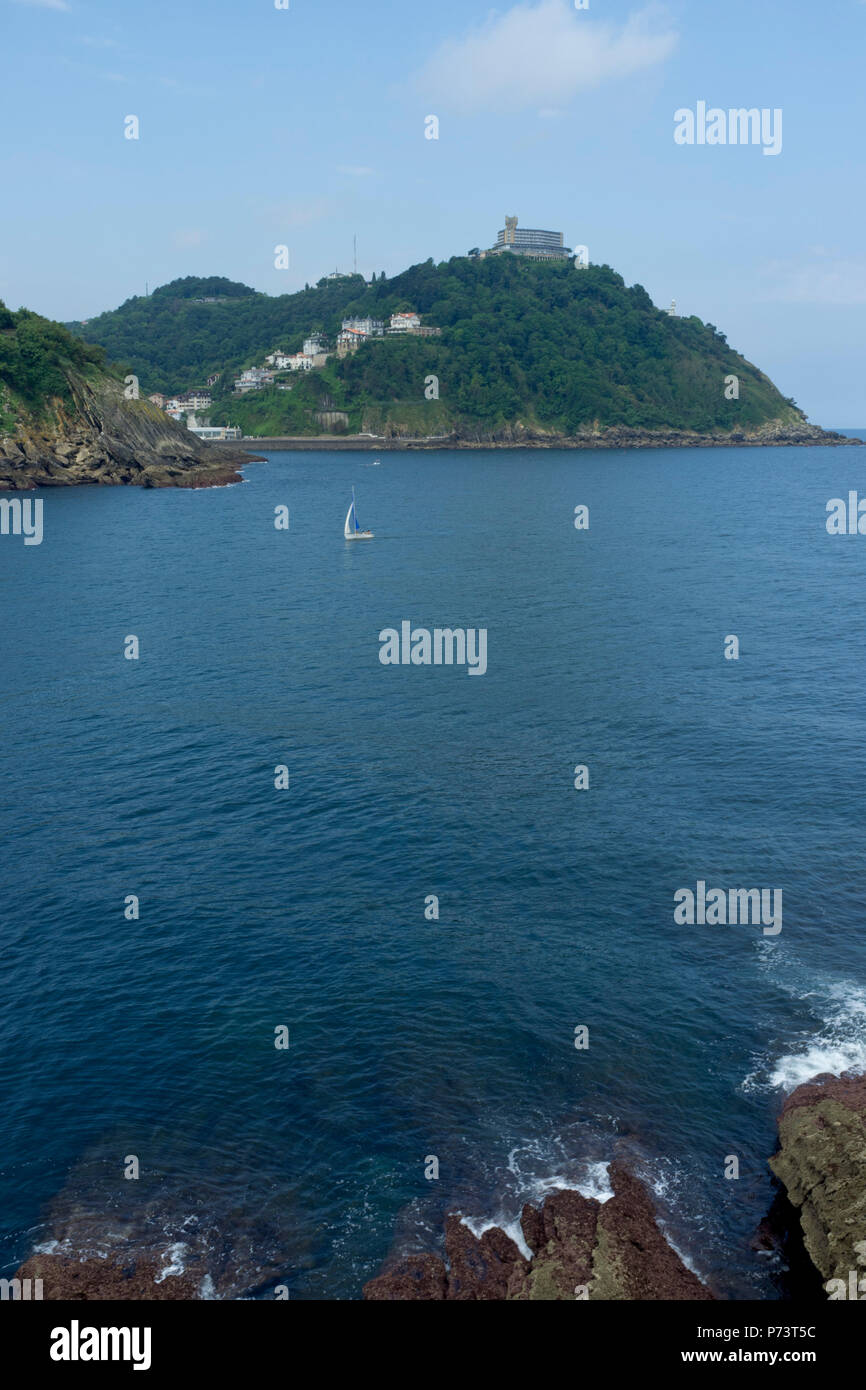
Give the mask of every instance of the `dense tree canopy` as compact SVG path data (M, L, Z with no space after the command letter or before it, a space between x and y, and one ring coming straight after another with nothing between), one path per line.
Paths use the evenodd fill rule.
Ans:
M95 369L101 369L104 362L104 352L101 347L84 342L73 336L59 324L43 318L25 309L12 313L0 300L0 383L29 409L38 413L53 399L70 401L69 373L87 374Z
M73 329L137 373L145 390L179 390L201 385L209 374L223 372L225 384L237 370L260 362L275 348L296 352L307 334L317 329L333 339L345 316L382 317L411 307L443 332L436 338L388 338L364 344L357 353L314 374L319 384L297 382L291 392L270 391L219 403L214 419L233 418L249 433L315 431L316 398L325 392L335 407L348 411L352 429L410 421L423 433L460 423L487 430L515 422L571 433L588 424L707 429L755 426L769 419L790 417L791 409L767 377L729 348L723 335L697 318L674 318L656 309L642 286L629 287L609 266L575 267L571 262L535 263L517 256L486 257L459 257L437 265L430 259L389 280L348 276L290 295L271 297L219 279L177 281ZM739 377L739 399L726 398L724 381L729 374ZM425 399L425 380L437 377L439 399ZM231 302L195 303L211 294L227 298L232 287Z

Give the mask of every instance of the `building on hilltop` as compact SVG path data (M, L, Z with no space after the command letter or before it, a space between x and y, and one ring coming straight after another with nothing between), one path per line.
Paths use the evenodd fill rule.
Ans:
M553 231L518 227L518 217L506 215L504 228L498 232L496 246L480 253L481 257L505 253L518 254L538 260L566 260L571 258L572 252L564 246L563 233Z

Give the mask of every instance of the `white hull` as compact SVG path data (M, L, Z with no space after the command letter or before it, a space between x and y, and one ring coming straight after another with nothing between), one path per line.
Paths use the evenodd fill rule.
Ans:
M344 526L344 537L346 540L373 539L373 534L371 531L358 529L355 513L355 509L354 488L352 494L353 499L348 510Z

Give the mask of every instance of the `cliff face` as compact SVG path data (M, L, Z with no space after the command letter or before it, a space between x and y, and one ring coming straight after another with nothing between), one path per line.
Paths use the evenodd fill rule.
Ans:
M863 1278L862 1296L866 1296L866 1077L823 1075L796 1089L786 1100L779 1121L780 1148L769 1164L786 1189L791 1203L798 1210L804 1243L811 1259L825 1281L838 1280L849 1291L853 1272L855 1289L858 1278ZM824 1286L830 1296L851 1297L850 1292Z
M107 375L91 380L69 377L73 406L56 401L39 418L22 411L13 432L0 437L0 489L25 489L83 484L129 484L150 487L202 487L242 481L236 467L252 458L237 447L206 444L147 400L126 400L120 383Z
M525 1205L520 1224L533 1258L527 1261L513 1241L502 1231L493 1227L477 1239L455 1214L446 1220L445 1261L431 1254L411 1255L364 1286L366 1300L537 1301L588 1300L711 1300L712 1294L666 1241L657 1226L653 1206L644 1185L617 1161L609 1168L614 1194L605 1204L568 1189L549 1195L540 1210Z

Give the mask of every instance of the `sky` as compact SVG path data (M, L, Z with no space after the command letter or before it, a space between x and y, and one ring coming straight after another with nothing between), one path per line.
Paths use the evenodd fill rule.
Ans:
M273 294L295 291L333 269L352 270L355 235L359 271L395 273L429 257L437 261L494 243L506 215L555 231L648 292L657 305L712 322L820 426L866 426L866 279L864 141L866 129L866 2L857 0L678 0L665 4L620 0L534 0L495 7L469 0L207 0L0 0L4 63L0 110L5 139L0 142L0 299L62 321L88 318L182 275L224 275ZM781 110L781 150L765 155L762 144L678 144L676 112L706 108ZM276 269L276 247L288 246L288 269ZM438 119L438 139L426 139L430 115Z

